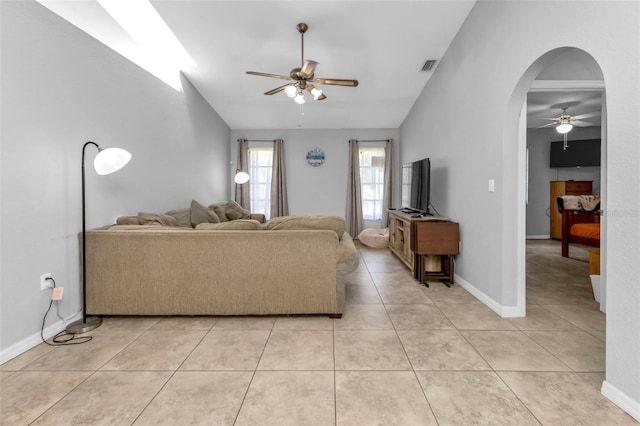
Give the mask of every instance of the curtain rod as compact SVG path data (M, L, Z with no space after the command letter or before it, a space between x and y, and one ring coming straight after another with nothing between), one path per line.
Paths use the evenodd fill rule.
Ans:
M263 140L249 140L247 139L248 142L273 142L274 140L275 139ZM237 141L239 142L244 139L238 139Z
M390 140L391 139L386 139L382 140L356 140L359 142L386 142Z

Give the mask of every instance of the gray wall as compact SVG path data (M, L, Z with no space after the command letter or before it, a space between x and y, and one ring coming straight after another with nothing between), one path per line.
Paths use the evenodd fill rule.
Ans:
M285 141L285 159L290 215L310 215L321 214L345 216L348 163L348 139L365 140L394 139L395 151L395 182L400 178L398 129L298 130L235 130L231 130L231 156L230 160L233 164L229 173L235 172L238 148L237 139L271 139L280 138ZM325 161L322 166L312 167L307 164L306 155L308 151L315 148L320 149L325 153ZM399 205L400 194L396 190L394 195L395 205ZM380 227L380 222L367 222L368 227ZM398 183L394 188L400 188Z
M444 169L446 182L433 197L437 207L459 222L461 227L462 251L456 262L456 273L497 305L508 308L517 305L519 274L517 265L525 248L517 243L526 233L516 214L525 204L519 197L519 164L524 154L518 143L518 119L528 91L535 77L550 61L558 48L572 46L590 53L602 69L606 87L607 137L607 203L603 227L606 280L616 285L607 286L607 324L606 377L603 392L640 419L640 316L637 309L640 304L640 288L636 279L640 274L640 198L628 196L637 193L640 186L640 106L637 100L640 86L640 2L554 2L551 14L548 2L481 1L476 4L401 127L402 160L430 155L433 163ZM487 192L487 180L496 178L496 193Z
M1 167L1 357L2 361L39 342L39 329L51 294L39 290L40 274L51 272L58 285L65 287L61 313L67 316L80 310L78 233L81 229L81 148L85 141L93 140L105 147L116 146L129 150L134 157L125 168L112 175L97 176L91 165L97 151L92 147L87 148L87 224L88 228L113 223L118 215L135 214L139 211L161 212L178 207L187 207L192 197L203 201L225 199L228 189L229 128L185 79L183 93L176 91L35 2L2 2L1 7L2 92ZM50 312L46 326L57 323L56 313Z
M562 136L553 128L545 129L527 129L527 145L529 149L529 162L528 203L526 207L526 237L548 237L550 232L549 209L556 208L555 204L550 206L550 181L561 180L580 180L593 181L593 194L601 195L600 186L600 167L560 168L549 168L550 142L562 140ZM575 127L569 134L568 141L571 145L571 140L590 139L598 139L602 136L600 126L583 128Z

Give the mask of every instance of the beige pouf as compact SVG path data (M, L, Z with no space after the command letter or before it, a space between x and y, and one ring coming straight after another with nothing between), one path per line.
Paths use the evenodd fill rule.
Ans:
M358 240L363 244L369 247L376 248L386 248L388 244L389 238L389 228L379 229L373 229L369 228L363 230L358 236Z

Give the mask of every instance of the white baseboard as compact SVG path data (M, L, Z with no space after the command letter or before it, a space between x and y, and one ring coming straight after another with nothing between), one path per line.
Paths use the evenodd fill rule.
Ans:
M36 346L43 342L39 330L38 332L24 339L5 349L0 352L0 365L10 360ZM67 322L61 320L45 328L43 332L44 338L48 339L65 329L67 324L83 317L80 313Z
M524 315L514 306L504 306L500 304L473 285L456 274L455 277L455 283L459 284L479 300L495 312L501 317L506 318L522 317Z
M546 240L550 239L550 235L526 235L526 237L525 238L529 240Z
M602 385L601 390L602 395L604 396L636 420L640 422L640 402L634 400L614 386L605 380Z

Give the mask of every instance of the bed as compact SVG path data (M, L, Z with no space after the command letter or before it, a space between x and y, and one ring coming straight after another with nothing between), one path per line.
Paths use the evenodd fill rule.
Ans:
M562 216L562 257L569 257L569 244L572 243L582 244L594 247L600 247L600 205L599 196L588 195L590 196L565 196L557 197L558 208Z

